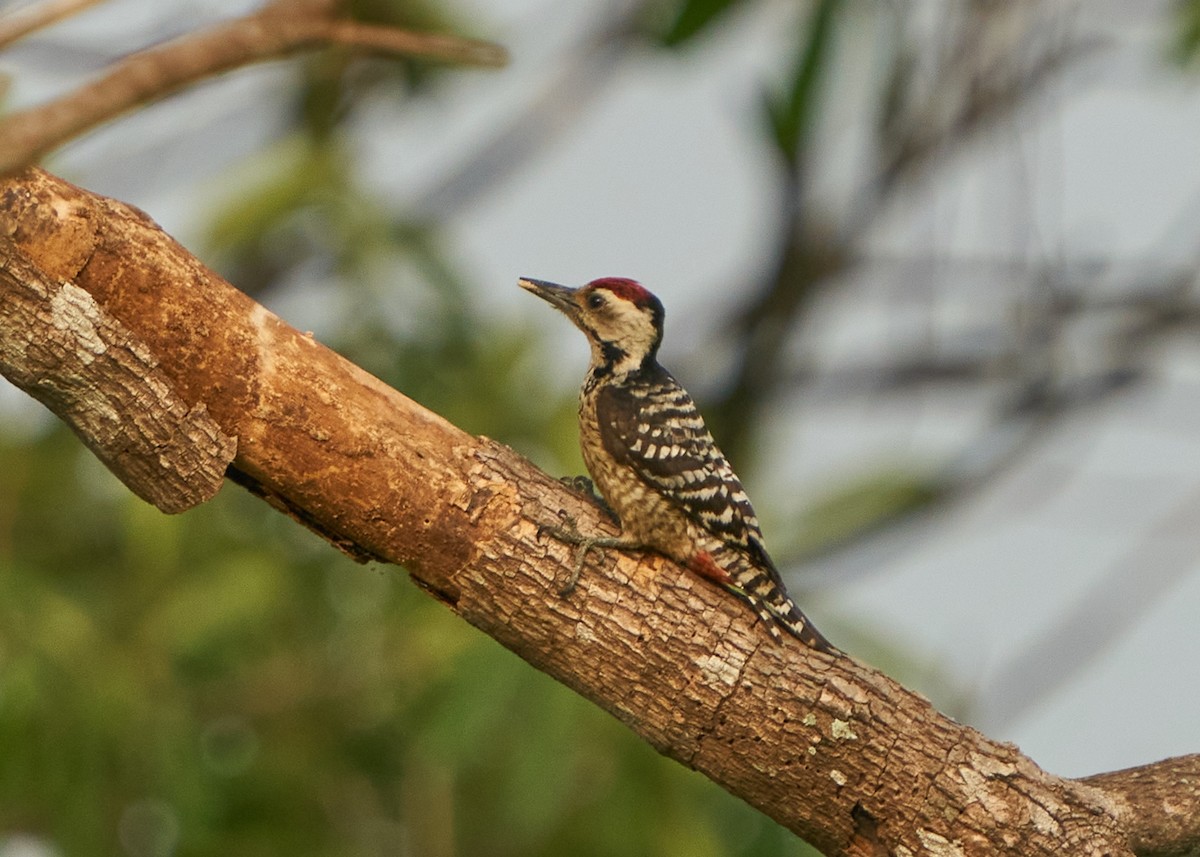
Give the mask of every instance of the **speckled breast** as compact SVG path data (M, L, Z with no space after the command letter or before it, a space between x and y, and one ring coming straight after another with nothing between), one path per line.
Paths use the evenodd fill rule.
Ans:
M585 465L600 494L620 518L623 533L681 562L686 562L695 552L697 538L707 541L693 522L669 500L656 492L638 477L633 468L621 462L603 447L597 419L594 395L581 397L580 407L581 449Z

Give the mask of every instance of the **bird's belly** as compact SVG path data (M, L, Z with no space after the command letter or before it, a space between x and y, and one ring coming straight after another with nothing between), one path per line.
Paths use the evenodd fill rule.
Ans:
M589 450L585 445L583 452L585 463L598 491L620 519L623 534L678 561L685 562L696 552L696 527L680 509L637 477L632 468L618 462L601 450Z

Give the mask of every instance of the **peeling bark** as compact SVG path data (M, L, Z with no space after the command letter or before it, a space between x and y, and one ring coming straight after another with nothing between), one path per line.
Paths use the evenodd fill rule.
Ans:
M927 701L853 658L820 654L791 641L776 645L737 601L661 558L638 554L596 554L571 598L557 596L571 548L538 536L538 526L572 514L586 531L612 529L600 511L500 443L468 435L292 328L209 271L134 208L87 193L39 170L28 170L0 184L0 308L19 300L40 300L38 312L52 316L55 297L88 307L87 318L110 319L130 348L145 349L147 375L156 373L186 413L206 411L224 437L238 438L231 476L353 554L405 565L416 582L461 616L537 667L611 712L661 752L706 775L831 855L1092 855L1181 854L1200 846L1200 755L1078 781L1053 777L1019 752L939 714ZM0 353L6 354L5 374L19 372L30 350L70 351L75 341L31 340L4 311L0 316ZM113 400L126 432L142 432L146 401L138 396ZM65 364L105 391L110 378L76 359ZM41 298L12 298L40 284L47 285Z
M225 434L208 414L203 401L190 405L178 396L169 377L160 371L151 349L97 303L89 293L67 281L50 281L10 245L0 245L0 278L5 281L5 299L0 305L0 325L7 334L0 339L0 372L63 419L128 488L166 513L182 512L216 495L236 448L236 439Z

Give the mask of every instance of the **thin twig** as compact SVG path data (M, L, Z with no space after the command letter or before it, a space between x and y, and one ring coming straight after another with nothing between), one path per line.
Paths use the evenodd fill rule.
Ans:
M414 32L395 28L363 24L348 20L329 22L327 36L330 43L404 55L412 55L434 60L489 67L500 67L507 63L507 52L500 46L493 43L456 36L424 32Z
M332 44L474 65L499 66L507 60L503 47L490 43L440 34L418 33L329 17L327 4L271 3L258 12L140 51L115 63L102 77L53 102L9 115L0 126L0 175L11 173L58 146L107 121L199 81L242 66Z
M103 1L104 0L46 0L46 2L24 6L0 18L0 49L19 40L34 31L44 28Z

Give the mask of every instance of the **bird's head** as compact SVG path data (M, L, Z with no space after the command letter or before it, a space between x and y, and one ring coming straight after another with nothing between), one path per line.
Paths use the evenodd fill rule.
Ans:
M579 288L572 288L530 278L521 278L519 282L522 287L542 298L568 316L586 335L591 346L593 370L603 368L617 375L635 371L655 358L662 339L664 315L663 305L658 298L634 280L611 277L594 280Z

